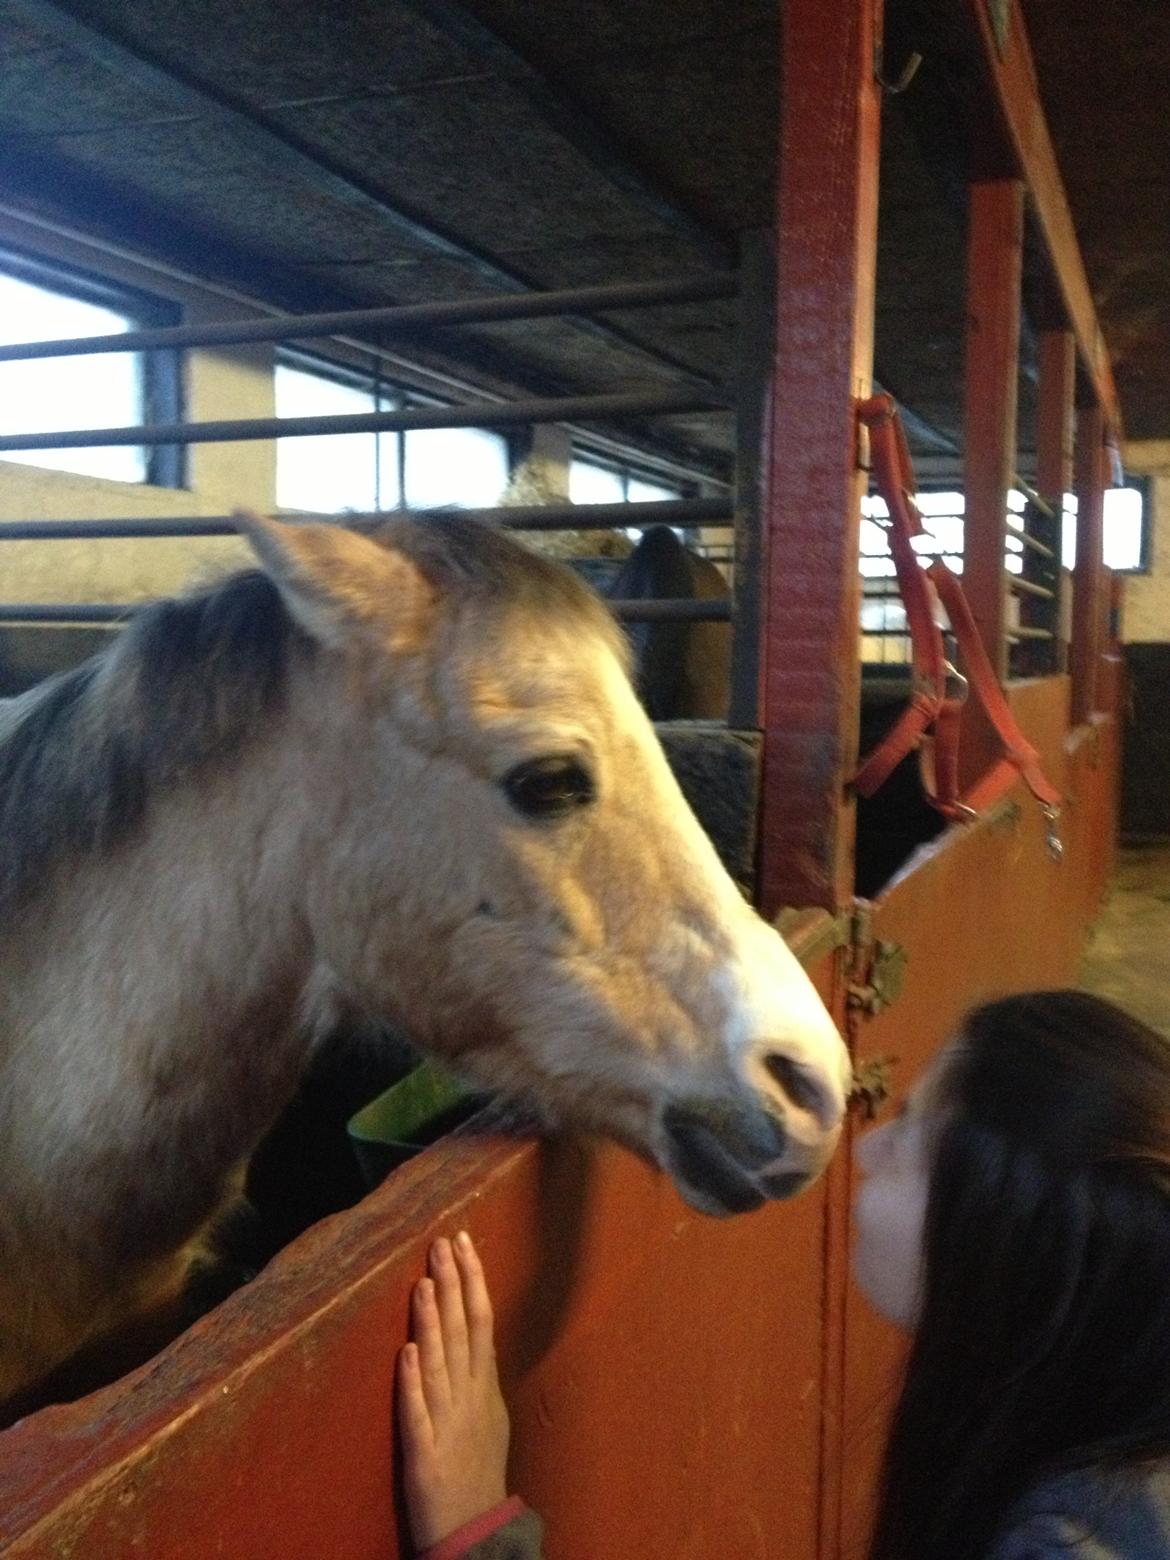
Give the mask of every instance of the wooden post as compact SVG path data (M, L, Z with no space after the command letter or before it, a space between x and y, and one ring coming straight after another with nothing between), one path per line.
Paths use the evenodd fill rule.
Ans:
M1044 539L1056 550L1048 581L1058 594L1058 602L1063 601L1062 549L1064 516L1064 495L1073 488L1074 404L1076 374L1076 345L1074 333L1068 328L1043 329L1038 336L1038 360L1037 455L1036 486L1041 497L1053 508L1054 522L1044 528ZM1051 620L1057 637L1051 670L1063 671L1067 665L1068 651L1067 632L1062 632L1063 610L1059 609Z
M965 373L964 503L965 507L964 589L990 661L1002 679L1007 670L1006 623L1007 583L1004 560L1008 493L1015 471L1024 185L1016 179L979 180L970 186Z
M855 404L871 388L880 114L880 93L874 77L875 45L880 34L881 0L789 0L784 8L773 413L766 510L763 794L761 824L761 897L766 915L787 904L836 908L852 898L854 810L845 788L856 762L859 695L859 533L863 475L859 463Z
M1063 505L1064 494L1072 490L1074 434L1074 401L1076 362L1075 338L1069 329L1045 329L1038 334L1039 375L1036 486L1041 496L1059 511Z
M1072 720L1077 724L1087 721L1096 707L1096 690L1101 624L1100 602L1103 574L1103 506L1105 479L1104 421L1101 408L1095 403L1077 409L1075 452L1075 488L1077 499L1076 555L1074 568L1071 659L1072 687Z

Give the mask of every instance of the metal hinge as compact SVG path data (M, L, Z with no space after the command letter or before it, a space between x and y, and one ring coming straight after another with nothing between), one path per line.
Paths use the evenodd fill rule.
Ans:
M859 901L855 906L834 916L825 910L786 908L780 911L774 924L804 966L811 966L837 948L847 948L847 993L849 1007L871 1015L882 1012L896 1000L903 988L908 957L903 946L893 940L873 938L873 906Z
M855 908L852 918L850 973L847 986L848 1006L873 1016L885 1010L900 996L905 984L908 955L903 945L890 939L874 939L872 929L872 908L863 902Z
M909 955L901 944L889 939L876 939L873 935L873 907L866 901L857 901L852 908L833 915L822 909L787 909L780 911L775 924L804 966L814 965L838 947L846 950L846 986L849 1026L855 1040L860 1022L885 1010L899 997L904 985ZM870 1058L858 1064L851 1099L865 1119L871 1120L892 1091L892 1070L898 1058L883 1055Z

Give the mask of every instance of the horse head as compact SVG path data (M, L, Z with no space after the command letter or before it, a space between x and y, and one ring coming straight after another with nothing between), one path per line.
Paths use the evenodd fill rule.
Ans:
M736 1213L800 1190L826 1163L840 1131L850 1073L846 1050L812 985L779 936L743 899L684 800L630 683L623 640L599 599L565 567L536 556L497 530L454 516L360 531L240 516L240 524L315 651L290 693L287 719L295 735L285 803L302 852L302 913L310 934L318 984L399 1024L479 1086L527 1097L551 1124L577 1125L616 1138L667 1170L688 1202L709 1214Z

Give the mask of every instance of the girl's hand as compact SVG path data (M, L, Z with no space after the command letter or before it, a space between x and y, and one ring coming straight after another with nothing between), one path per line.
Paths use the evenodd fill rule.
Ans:
M419 1551L432 1546L476 1516L505 1500L509 1423L496 1372L491 1305L479 1259L469 1236L463 1231L452 1241L438 1239L429 1253L429 1276L419 1281L412 1296L412 1341L404 1346L399 1358L399 1419L403 1448L405 1490L412 1538Z

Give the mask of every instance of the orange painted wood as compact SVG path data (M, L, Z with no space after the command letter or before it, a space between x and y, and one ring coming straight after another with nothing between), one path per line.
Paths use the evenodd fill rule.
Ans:
M1122 419L1109 358L1095 311L1055 153L1043 111L1035 68L1018 0L1008 0L1007 42L1001 54L986 0L966 0L979 41L993 108L1015 157L1018 173L1028 186L1031 206L1050 258L1055 283L1078 346L1078 351L1111 435L1120 442L1122 435Z
M893 1008L865 1023L858 1042L858 1063L882 1056L895 1058L896 1101L900 1099L970 1005L1010 991L1073 982L1086 931L1098 907L1112 868L1118 762L1117 723L1105 720L1067 739L1070 679L1055 677L1011 686L1008 693L1015 714L1042 752L1045 766L1072 798L1063 820L1066 859L1058 866L1047 857L1042 816L1023 787L1017 786L997 809L976 825L951 827L875 905L875 935L902 943L909 956L905 990ZM852 1286L847 1290L844 1389L843 1511L840 1556L864 1556L884 1437L904 1355L904 1338L872 1312Z
M1007 666L1005 630L1008 590L1004 564L1007 499L1015 471L1024 195L1023 185L1015 179L973 182L969 192L967 304L964 379L964 478L965 506L963 587L988 657L1002 680Z
M595 1560L600 1555L785 1557L812 1560L816 1553L821 1409L824 1190L733 1222L703 1219L680 1204L666 1180L620 1150L573 1142L553 1144L451 1139L420 1157L357 1208L317 1226L284 1251L262 1274L138 1373L76 1405L42 1412L0 1436L0 1550L12 1560L74 1555L92 1560L323 1560L393 1560L397 1546L391 1392L393 1358L405 1336L408 1294L433 1234L469 1227L481 1247L498 1309L503 1377L516 1422L512 1480L546 1515L557 1560Z
M1070 666L1073 680L1072 710L1074 723L1086 721L1097 708L1098 661L1101 651L1101 598L1103 590L1103 510L1106 469L1103 414L1098 406L1081 406L1077 412L1075 456L1075 487L1078 505L1073 590Z
M394 1560L398 1546L391 1396L392 1358L405 1335L408 1295L432 1235L469 1226L483 1250L499 1312L501 1365L516 1424L512 1482L546 1513L556 1560L635 1554L641 1559L839 1560L864 1529L882 1423L897 1357L896 1341L864 1312L846 1280L851 1164L844 1153L811 1195L739 1220L719 1224L688 1212L663 1178L616 1148L455 1137L426 1152L357 1207L306 1232L258 1277L141 1370L81 1403L47 1411L0 1435L0 1551L15 1560L75 1555L91 1560L321 1560ZM993 990L1068 978L1111 864L1117 725L1099 718L1066 740L1069 680L1060 677L1011 689L1015 711L1071 794L1065 868L1048 864L1036 811L1021 793L1021 815L951 832L876 905L876 933L904 942L911 960L904 999L861 1031L860 1055L895 1054L900 1088L938 1044L966 1003ZM839 972L829 960L821 989L840 1012Z
M859 689L858 632L861 471L858 464L855 398L869 393L872 369L880 94L873 78L874 48L880 28L881 0L789 0L784 8L773 409L766 503L766 621L764 668L764 753L761 853L762 902L768 914L785 904L835 906L848 900L852 886L853 810L844 788L856 760Z

